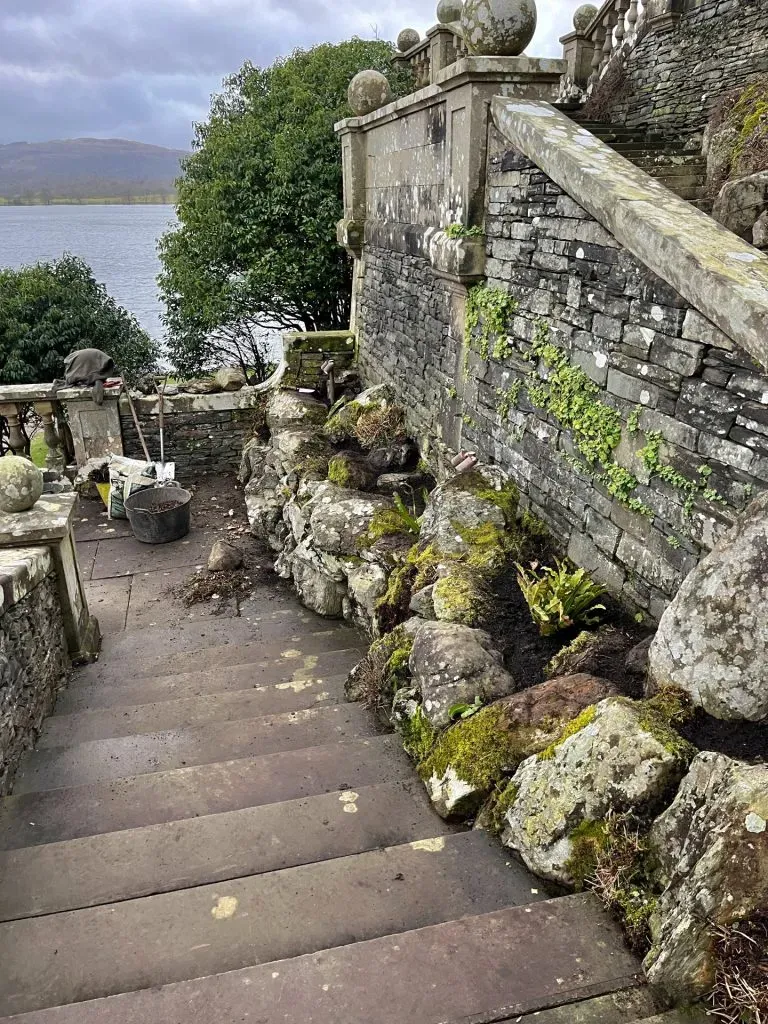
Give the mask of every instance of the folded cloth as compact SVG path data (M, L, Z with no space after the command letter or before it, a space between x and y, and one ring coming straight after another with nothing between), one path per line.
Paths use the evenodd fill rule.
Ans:
M90 348L74 351L64 359L65 379L54 381L54 391L81 385L92 386L92 398L96 404L101 405L103 401L104 381L115 375L115 367L113 359L106 353L97 349Z

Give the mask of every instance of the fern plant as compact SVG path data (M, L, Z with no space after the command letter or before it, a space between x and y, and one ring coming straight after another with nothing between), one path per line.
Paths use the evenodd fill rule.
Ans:
M605 605L595 603L606 590L603 586L594 582L584 568L572 569L568 562L556 560L556 568L544 566L539 569L535 562L528 571L517 563L517 579L533 618L543 636L549 636L580 623L590 626L599 623L599 612L605 610Z
M421 526L421 517L416 517L413 512L408 509L402 498L399 494L394 494L394 501L396 512L400 519L404 528L403 532L408 532L417 536L419 535Z

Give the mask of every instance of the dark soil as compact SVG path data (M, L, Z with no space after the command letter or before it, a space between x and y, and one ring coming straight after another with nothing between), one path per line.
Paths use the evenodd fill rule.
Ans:
M503 654L505 665L523 690L544 681L544 670L553 657L572 642L585 627L578 625L552 636L542 636L533 620L529 609L518 583L514 565L510 565L495 581L493 593L493 614L484 625ZM627 676L624 663L626 654L647 635L607 594L599 600L607 606L599 624L614 626L626 639L622 652L616 653L616 643L612 644L611 657L601 661L598 674L612 681L628 696L638 697L637 682ZM539 560L550 563L551 559L539 552Z
M677 727L680 734L700 750L715 751L746 762L763 763L768 761L768 727L764 724L741 722L722 721L711 717L703 712L697 712L693 718L683 725Z
M172 510L181 506L184 503L180 501L167 501L148 509L144 510L152 514L158 514Z

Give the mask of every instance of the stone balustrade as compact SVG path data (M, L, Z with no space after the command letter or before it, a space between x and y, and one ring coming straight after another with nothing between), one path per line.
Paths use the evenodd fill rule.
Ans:
M593 88L601 78L612 58L623 49L632 49L641 36L642 29L648 18L654 15L652 0L606 0L590 21L585 16L585 8L579 8L574 19L574 31L561 39L569 69L568 76L575 85L585 90Z
M452 66L468 54L467 47L461 34L459 24L455 23L450 25L438 24L427 31L425 38L404 53L397 55L393 60L394 67L409 68L413 75L415 91L435 83L438 75L445 69Z
M47 448L46 464L47 468L61 472L70 459L71 449L70 437L62 404L52 384L33 384L29 385L7 385L0 388L0 415L8 423L8 446L14 454L23 456L27 453L28 441L22 429L25 411L31 406L42 421L45 441Z

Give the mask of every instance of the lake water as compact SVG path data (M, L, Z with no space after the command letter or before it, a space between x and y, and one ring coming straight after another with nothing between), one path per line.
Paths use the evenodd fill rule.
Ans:
M164 332L160 318L161 309L156 281L160 266L157 254L157 241L175 221L175 208L169 205L135 205L85 206L60 206L0 207L0 266L13 267L58 258L66 252L79 256L90 265L97 280L104 284L116 301L133 313L152 337L162 340Z

